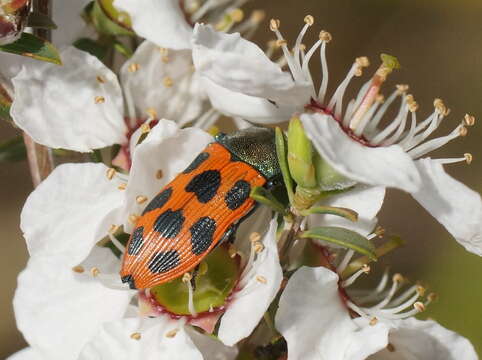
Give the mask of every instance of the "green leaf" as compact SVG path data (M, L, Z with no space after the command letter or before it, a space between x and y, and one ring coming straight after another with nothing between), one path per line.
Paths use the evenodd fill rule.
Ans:
M33 12L29 14L27 21L27 27L38 28L53 29L57 29L57 26L50 17L44 14L37 12Z
M108 51L107 47L106 47L91 39L87 38L83 38L76 40L73 44L74 46L80 50L87 52L102 61L104 60L106 56Z
M346 208L335 207L325 206L315 206L305 210L301 211L302 216L307 216L311 214L328 214L343 217L355 223L358 219L358 213L350 209Z
M368 256L372 261L377 259L374 246L368 239L353 231L338 227L316 227L302 233L301 238L309 238L318 239L354 250L364 255Z
M4 142L0 143L0 163L7 162L13 162L20 161L26 159L26 149L23 140L22 136L18 136L8 140Z
M258 202L270 207L276 211L280 213L285 214L286 210L282 203L277 200L269 191L262 187L255 187L251 190L250 197L252 198Z
M58 65L62 64L58 50L49 42L34 35L24 32L18 40L12 43L6 45L0 46L0 50L2 51L29 57L39 60L53 63Z
M289 170L287 159L287 151L284 136L281 128L277 127L275 130L275 135L276 151L278 160L282 174L285 185L287 190L288 196L290 203L293 203L294 194L293 191L293 182Z
M114 40L113 45L114 49L124 56L128 59L129 58L133 55L133 51L128 46L117 40Z

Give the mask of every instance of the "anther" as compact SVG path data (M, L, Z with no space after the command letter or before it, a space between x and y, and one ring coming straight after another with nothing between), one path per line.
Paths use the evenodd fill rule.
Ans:
M177 334L179 331L179 329L174 329L170 331L165 334L165 337L170 338L174 338Z
M421 287L420 285L416 287L416 290L419 296L424 296L424 295L426 291L426 290L422 285Z
M438 295L435 293L430 293L427 297L428 301L432 302L438 299Z
M79 265L74 267L73 266L72 270L77 273L83 273L85 270L83 266Z
M467 113L464 117L464 125L467 126L473 126L475 123L475 117L468 114Z
M136 224L139 218L139 216L135 214L130 214L132 215L129 215L128 219L132 224Z
M151 129L148 123L144 122L146 123L143 123L140 127L141 133L144 134L149 133Z
M304 21L307 25L312 26L314 23L314 17L310 15L306 15L308 16L305 16Z
M157 111L153 108L151 107L147 109L146 108L146 113L148 114L151 119L157 119L158 117Z
M381 226L377 226L377 228L376 228L374 233L379 237L383 237L385 233L385 229L382 227Z
M258 24L262 22L265 19L266 15L265 11L261 10L258 9L253 11L250 17L250 20L254 23Z
M167 56L169 51L167 48L160 47L159 50L159 52L162 54L160 55L164 55Z
M140 340L141 338L141 334L139 332L135 332L131 334L130 337L131 339L136 340Z
M139 196L136 196L136 202L139 204L141 204L147 201L147 197L141 195L137 195Z
M229 14L231 18L234 22L240 22L242 21L244 17L244 13L241 9L237 8L233 10Z
M459 136L463 137L467 135L468 134L468 130L465 126L461 126L459 130Z
M371 326L375 326L378 322L378 319L375 317L374 317L369 321L369 325Z
M92 267L90 271L92 276L95 277L99 275L100 274L100 270L96 267Z
M447 108L441 99L437 98L436 98L433 103L435 108L441 115L446 116L449 114L450 110L448 109Z
M106 81L104 77L100 75L96 76L96 78L97 82L101 83L105 83Z
M156 179L162 179L163 175L163 171L159 169L159 171L158 169L155 175Z
M324 42L327 43L329 43L332 39L332 35L328 32L324 30L322 30L319 35L319 39Z
M267 283L267 279L264 276L258 275L257 274L256 279L257 281L263 284L266 284Z
M138 71L140 67L141 66L137 63L131 63L128 67L128 71L132 73Z
M107 178L110 180L112 180L116 173L116 170L113 168L109 168L106 173Z
M125 183L121 183L118 187L119 190L125 190L127 186L127 184Z
M269 24L270 28L271 31L275 31L279 30L280 24L280 20L278 19L271 19Z
M377 103L382 104L384 103L385 99L384 95L382 94L378 94L375 100Z
M114 234L119 228L119 226L114 224L112 224L108 231L110 234Z
M173 86L173 82L172 78L169 77L165 77L163 80L163 85L168 88Z
M257 232L252 232L249 237L250 241L253 243L257 242L261 239L261 235Z
M280 40L276 40L276 45L277 47L281 47L285 45L287 45L287 41L283 39L278 39Z
M469 166L472 163L473 159L473 157L471 153L465 153L464 156L466 160L466 162Z
M94 98L95 104L101 104L105 102L105 98L102 96L97 96Z
M407 92L409 88L409 85L405 84L399 84L397 85L396 86L398 95L399 94L403 94Z
M356 58L355 62L356 62L358 66L363 67L368 67L370 64L369 59L367 57L363 56L364 57L360 57Z
M361 269L365 274L368 274L369 273L371 269L369 265L368 264L364 264Z
M265 248L263 244L260 242L255 242L253 246L254 246L254 249L256 253L261 253L264 249Z
M169 63L170 58L167 56L162 56L161 59L162 62L166 64Z
M425 305L423 303L419 302L415 302L413 305L413 306L417 311L421 312L425 311Z
M389 343L388 343L386 347L389 352L395 352L396 350L393 344Z
M404 282L405 279L404 278L400 273L397 273L393 275L392 281L395 283L400 283Z

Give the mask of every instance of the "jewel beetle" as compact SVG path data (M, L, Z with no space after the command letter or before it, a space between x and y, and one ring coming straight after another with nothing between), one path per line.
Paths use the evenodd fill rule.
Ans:
M251 188L262 186L268 189L280 183L281 173L276 154L274 130L265 128L251 127L229 134L218 134L213 142L206 147L183 172L179 174L158 193L148 204L139 218L127 244L120 273L122 281L134 289L146 289L169 281L195 268L214 247L233 238L238 225L255 210L256 203L250 196Z

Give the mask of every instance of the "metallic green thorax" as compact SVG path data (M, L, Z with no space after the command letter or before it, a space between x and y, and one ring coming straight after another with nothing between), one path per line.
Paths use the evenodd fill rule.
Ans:
M281 176L281 171L277 160L275 140L275 134L272 129L257 127L251 127L228 134L219 133L215 138L216 141L224 146L236 157L252 166L269 180L272 180Z

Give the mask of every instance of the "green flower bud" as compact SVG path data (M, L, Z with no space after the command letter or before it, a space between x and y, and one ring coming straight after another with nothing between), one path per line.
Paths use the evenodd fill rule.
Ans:
M317 186L315 170L313 163L313 150L311 142L306 135L301 122L299 118L294 117L290 120L288 131L288 154L287 158L290 172L292 177L298 185L304 188L313 188Z
M240 275L239 259L230 257L227 246L219 246L210 253L200 265L195 280L195 288L193 296L194 307L197 313L201 313L220 306L224 305L234 288ZM190 315L188 307L188 298L189 294L188 285L182 281L182 276L167 283L151 288L150 293L160 305L173 314L182 315Z
M347 178L339 173L334 169L317 153L315 153L314 160L317 182L322 191L327 191L342 190L351 186L353 186L356 182L352 180Z

